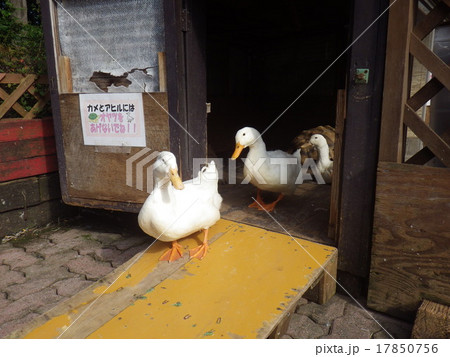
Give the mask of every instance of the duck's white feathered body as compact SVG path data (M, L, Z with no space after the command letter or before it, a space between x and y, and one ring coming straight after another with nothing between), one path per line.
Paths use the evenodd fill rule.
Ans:
M333 161L329 157L329 147L325 138L320 134L313 134L310 139L310 143L315 146L318 150L319 156L317 163L317 167L323 178L326 183L331 183L332 179L333 171Z
M218 172L213 161L200 171L198 175L195 179L183 182L185 188L180 190L174 188L171 183L161 184L161 180L155 179L154 189L145 202L139 214L138 219L139 225L144 232L153 237L166 242L171 242L190 235L203 229L207 229L216 223L220 218L220 209L222 198L218 192Z
M244 167L244 175L249 177L252 184L263 191L267 191L281 193L285 195L289 195L294 193L296 186L296 181L299 176L300 170L300 150L298 150L292 155L281 150L267 151L263 141L259 138L259 142L250 147L246 160L250 160L251 164L247 163ZM261 166L257 163L262 162Z
M249 151L245 160L244 175L248 181L258 188L257 199L248 207L254 207L260 210L272 211L277 203L286 195L293 194L296 188L296 183L300 173L301 167L301 162L300 149L293 154L288 153L280 150L270 151L266 151L266 146L259 132L255 129L248 126L237 131L235 139L237 145L231 159L237 159L244 148L249 147ZM268 205L264 203L261 196L260 191L269 191L279 193L278 199Z

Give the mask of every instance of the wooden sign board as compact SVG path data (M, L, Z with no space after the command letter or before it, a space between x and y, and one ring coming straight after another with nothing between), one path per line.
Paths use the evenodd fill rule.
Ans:
M85 145L80 117L79 94L61 94L60 98L63 150L63 155L60 159L60 168L65 167L59 172L67 185L62 191L64 201L68 204L137 212L148 195L146 182L147 168L154 162L147 159L151 153L169 149L169 118L167 112L167 93L142 93L143 111L145 119L145 132L146 148L131 146L113 146ZM138 178L142 178L144 184L140 187L136 184Z

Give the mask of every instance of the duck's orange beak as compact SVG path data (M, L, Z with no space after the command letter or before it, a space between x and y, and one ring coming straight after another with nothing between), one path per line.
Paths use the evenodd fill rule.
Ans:
M178 170L176 169L169 169L170 179L173 185L176 189L180 190L184 189L184 185L179 175L178 174Z
M244 148L243 144L242 146L239 142L237 144L236 142L235 150L231 158L232 160L236 160L239 156Z

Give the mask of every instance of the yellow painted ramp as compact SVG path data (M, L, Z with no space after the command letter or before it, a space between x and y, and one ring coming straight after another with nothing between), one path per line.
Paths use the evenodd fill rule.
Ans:
M158 261L159 257L169 244L157 241L148 251L125 264L109 276L65 302L25 329L16 333L14 337L39 338L259 338L266 338L283 320L306 290L324 276L322 266L335 266L337 252L335 248L319 244L254 227L221 219L210 231L210 250L203 260L187 260L188 249L200 244L202 237L201 233L179 241L186 250L182 259L171 263Z

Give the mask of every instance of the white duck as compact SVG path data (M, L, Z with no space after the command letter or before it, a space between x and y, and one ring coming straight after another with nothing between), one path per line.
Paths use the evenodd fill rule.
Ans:
M172 242L172 247L159 258L169 262L179 259L182 255L182 247L178 244L177 240L190 235L200 230L204 230L204 239L202 244L198 247L190 250L190 257L201 259L206 255L208 248L208 229L220 219L220 209L222 198L218 192L218 174L214 160L200 170L196 178L182 183L179 176L175 156L171 153L166 151L159 153L153 168L154 183L153 190L145 202L138 215L138 224L144 232L155 238L165 242Z
M320 134L313 134L310 139L310 143L316 147L319 153L319 159L318 157L317 167L322 177L326 183L331 183L332 179L333 169L333 161L330 160L329 155L329 147L325 138L325 137Z
M289 195L294 193L296 186L296 181L299 175L301 168L300 148L292 155L281 150L271 151L266 151L266 146L259 132L255 129L250 127L246 127L241 129L237 132L235 137L236 145L232 158L234 160L238 158L244 148L249 147L249 151L245 162L244 171L245 178L249 177L252 184L257 187L257 200L248 206L253 207L263 210L272 211L276 205L285 195ZM268 191L280 193L278 197L274 202L268 204L264 203L261 196L261 191Z

